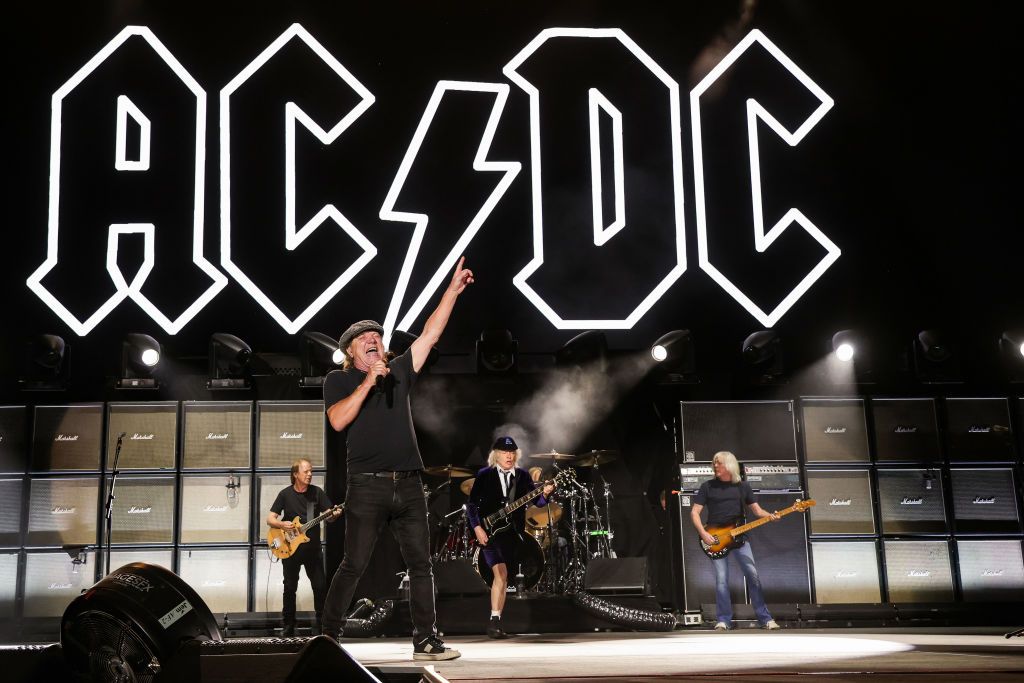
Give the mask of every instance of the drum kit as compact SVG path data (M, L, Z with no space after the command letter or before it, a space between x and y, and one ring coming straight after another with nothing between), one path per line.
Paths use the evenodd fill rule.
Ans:
M520 535L515 566L510 568L510 590L551 594L571 593L583 589L587 565L590 559L615 556L612 543L614 536L610 515L611 486L600 473L601 467L618 459L618 451L599 450L577 455L554 451L529 455L531 462L541 464L541 480L549 480L554 474L574 470L562 479L568 483L557 488L545 506L530 505L525 512L525 528ZM461 505L432 525L432 557L435 565L462 560L469 561L489 586L494 576L483 558L482 548L468 522L465 505ZM472 470L451 465L424 468L424 475L446 479L434 488L424 486L424 493L429 499L445 488L452 492L455 488L468 497L475 481Z

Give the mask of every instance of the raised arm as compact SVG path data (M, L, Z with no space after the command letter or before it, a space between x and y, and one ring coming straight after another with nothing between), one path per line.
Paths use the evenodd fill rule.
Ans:
M456 300L463 291L467 285L475 281L471 270L462 268L466 257L462 256L459 260L450 282L443 295L437 307L425 323L423 331L411 346L413 369L418 373L422 368L431 350L439 340L446 326Z

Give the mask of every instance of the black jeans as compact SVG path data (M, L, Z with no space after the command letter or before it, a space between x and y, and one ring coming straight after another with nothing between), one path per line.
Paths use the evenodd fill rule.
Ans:
M359 580L369 564L376 541L385 524L389 525L399 545L410 578L410 608L414 639L419 640L436 633L436 619L433 578L429 547L427 508L419 473L398 480L357 474L349 475L344 519L346 524L344 557L333 578L327 596L323 621L325 633L335 633L342 627Z
M301 545L291 557L282 560L283 582L284 586L282 616L285 624L294 624L296 617L296 595L299 578L300 568L304 567L313 591L317 625L321 622L324 607L326 588L326 580L320 543L312 541Z

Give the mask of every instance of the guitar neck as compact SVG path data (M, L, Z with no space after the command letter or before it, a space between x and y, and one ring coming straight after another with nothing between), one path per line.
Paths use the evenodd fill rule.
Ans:
M543 489L539 487L533 490L529 493L510 503L498 511L486 517L485 521L490 525L495 522L531 501L542 493Z
M304 533L308 530L313 528L318 525L329 516L333 515L335 508L344 510L344 506L340 504L332 508L327 510L318 516L304 524L300 528L300 533Z
M735 537L775 520L770 517L763 517L730 530L731 535ZM787 515L797 510L795 505L779 511L775 513L780 517Z

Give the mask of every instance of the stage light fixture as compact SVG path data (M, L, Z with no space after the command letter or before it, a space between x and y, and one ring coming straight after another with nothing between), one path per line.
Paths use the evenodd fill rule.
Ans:
M162 350L160 343L150 336L142 333L128 333L122 342L121 349L120 375L117 381L117 388L148 389L155 389L158 385L157 380L153 375L153 371L160 361Z
M62 337L51 334L39 334L26 341L22 366L22 373L18 383L20 389L30 391L58 391L66 389L70 373L69 349Z
M1000 354L1008 379L1015 383L1024 382L1024 330L1009 330L1003 332L999 340Z
M226 333L216 333L211 336L208 347L208 389L245 389L249 387L249 376L251 372L249 366L253 353L249 345L236 336Z
M555 353L555 367L582 369L593 365L601 372L605 371L607 366L607 340L603 331L597 330L589 330L572 338Z
M322 387L326 375L333 369L340 368L344 360L344 355L338 345L338 340L320 332L312 331L305 331L301 334L300 343L301 375L299 379L300 386L306 388Z
M946 335L940 331L932 329L926 329L918 333L913 342L914 371L919 381L926 383L954 383L963 381L960 361L957 355L955 343Z
M673 383L684 382L692 382L695 374L695 357L693 337L689 329L681 329L668 332L659 337L652 345L650 351L651 356L656 362L655 370L661 381Z
M478 374L501 375L515 374L518 369L518 342L509 330L493 328L483 330L476 344L476 368Z
M1024 331L1003 331L1001 338L1001 343L1005 343L1011 352L1024 358Z
M756 379L760 382L768 382L780 376L783 371L783 364L781 338L774 330L760 330L749 335L744 341L741 348L741 355L744 361L756 375Z
M857 354L858 336L856 332L852 330L841 330L833 335L832 340L832 347L837 359L844 362L849 362L853 360Z

